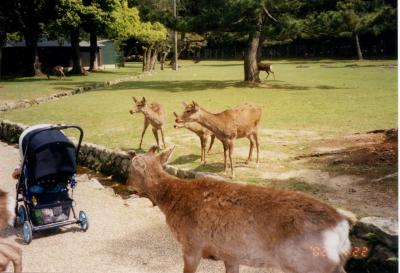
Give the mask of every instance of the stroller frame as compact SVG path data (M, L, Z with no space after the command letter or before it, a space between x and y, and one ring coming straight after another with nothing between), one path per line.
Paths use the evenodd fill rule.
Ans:
M79 138L77 146L75 147L76 155L75 161L77 162L83 136L83 132L82 128L76 125L49 125L49 126L36 129L27 136L26 148L23 152L23 160L21 166L21 173L16 186L16 198L15 213L18 217L16 219L15 225L19 224L23 224L23 234L24 240L28 245L32 239L32 232L37 232L55 228L75 224L80 225L82 230L86 231L88 227L88 221L86 215L83 211L79 211L79 217L77 217L73 204L74 200L68 196L71 200L70 208L72 211L73 219L69 219L42 225L34 225L31 219L31 202L25 198L24 193L29 193L27 179L24 173L27 163L27 156L31 141L34 136L44 131L53 130L75 129L79 131ZM23 206L18 205L23 201ZM49 204L48 208L54 207ZM47 209L47 206L43 207ZM67 193L69 193L68 189Z

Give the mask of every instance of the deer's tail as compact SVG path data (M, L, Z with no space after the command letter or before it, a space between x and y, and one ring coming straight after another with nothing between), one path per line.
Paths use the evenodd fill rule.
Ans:
M215 139L215 135L213 133L211 136L211 140L209 148L207 152L208 153L209 153L213 145Z

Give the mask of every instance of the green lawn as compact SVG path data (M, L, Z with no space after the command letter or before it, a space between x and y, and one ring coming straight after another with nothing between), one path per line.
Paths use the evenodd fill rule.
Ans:
M208 167L199 167L199 145L196 136L184 129L173 129L173 111L181 112L183 108L181 102L194 100L210 111L219 111L247 102L255 103L263 107L261 147L263 151L274 152L273 157L285 153L293 154L307 146L307 134L297 135L297 130L316 132L321 135L338 135L384 128L397 127L397 69L384 67L379 65L397 65L397 61L365 61L361 62L341 61L274 61L276 80L269 79L263 86L251 87L243 83L243 67L241 61L203 61L197 64L190 62L183 62L183 67L177 72L169 69L131 82L125 82L107 89L90 92L29 108L3 113L0 117L27 124L48 122L53 123L79 123L85 131L85 140L113 148L137 148L143 124L143 116L138 114L132 117L128 112L132 105L132 96L145 96L150 101L157 101L164 105L168 114L168 121L165 129L168 145L176 145L174 163L203 170L220 171L222 161L221 146L218 142L210 157ZM239 162L247 156L248 140L239 140L236 145L235 155ZM145 136L143 148L147 148L155 141L150 129ZM270 154L266 153L261 160L265 163L271 162ZM288 145L281 145L282 141L287 141ZM350 67L353 63L359 67ZM265 78L264 71L260 77ZM43 85L51 82L43 81ZM7 82L11 87L13 82ZM14 83L23 86L20 82Z
M0 81L0 104L4 102L13 101L24 99L31 99L56 93L73 88L107 81L126 77L138 74L141 72L141 65L128 63L126 67L115 69L110 69L91 73L87 76L68 76L63 79L58 79L53 75L49 81L46 77L23 77Z

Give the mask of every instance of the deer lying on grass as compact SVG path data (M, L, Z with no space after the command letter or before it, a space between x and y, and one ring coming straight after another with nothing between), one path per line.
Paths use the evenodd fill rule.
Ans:
M262 112L260 107L248 104L244 104L234 109L229 109L219 113L213 114L200 107L197 103L193 102L192 104L186 105L185 110L179 118L184 122L197 122L208 129L222 142L224 150L224 171L227 172L227 154L229 151L229 157L232 177L235 177L232 160L232 156L234 145L234 140L238 138L248 138L250 142L250 148L248 158L246 161L246 165L251 161L254 144L256 145L257 153L257 165L259 161L259 150L258 131Z
M175 120L174 128L186 128L189 130L193 132L199 137L201 146L201 162L206 165L206 149L208 142L208 141L211 136L211 141L207 152L208 154L211 149L215 139L215 135L209 130L198 123L196 122L183 122L178 116L174 111L173 113L176 119Z
M164 139L163 126L165 123L166 118L165 113L163 108L160 104L155 102L151 103L147 103L144 96L140 101L133 97L134 102L135 104L135 108L129 111L132 114L141 112L144 116L144 127L141 136L140 144L139 145L139 149L141 149L143 138L147 128L150 124L152 127L152 131L156 140L158 148L160 147L159 143L158 132L159 130L161 133L162 141L165 149L165 143Z
M257 66L258 66L258 70L261 71L265 71L267 74L267 76L266 78L267 80L271 72L273 75L275 81L275 76L273 71L272 68L272 64L270 64L258 63Z
M158 154L154 153L158 149L154 146L146 154L136 155L132 152L127 183L129 188L137 192L140 196L148 198L159 207L166 217L166 221L171 231L182 247L184 263L184 273L194 273L202 257L224 261L226 273L239 273L239 266L244 265L256 267L272 267L281 269L284 273L345 273L343 266L350 252L349 223L335 209L324 203L305 194L287 190L251 185L237 184L209 178L186 180L172 176L165 172L162 167L171 156L173 148ZM320 249L316 255L314 248Z
M22 272L22 250L14 243L9 240L4 239L0 237L0 272L5 271L9 263L12 262L14 267L14 272L17 273ZM7 197L7 193L0 190L0 230L4 229L7 224L12 225L13 221L14 209L12 208L13 204Z
M63 70L64 70L63 66L57 65L58 66L54 66L52 69L53 74L57 76L59 79L63 77L66 77ZM50 79L50 75L48 72L47 75L48 79Z

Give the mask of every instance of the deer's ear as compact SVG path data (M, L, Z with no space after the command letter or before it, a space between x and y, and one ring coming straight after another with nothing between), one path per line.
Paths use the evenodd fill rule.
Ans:
M175 148L176 147L171 147L173 148L170 148L165 151L164 151L157 155L157 157L161 165L163 165L167 164Z
M173 112L174 115L177 119L178 115L175 113L177 112Z
M127 152L130 159L132 159L137 155L135 151L130 150L130 151Z
M136 104L137 100L135 97L132 97L133 100Z
M195 101L192 101L193 105L195 110L198 110L199 106Z
M187 106L187 102L186 104L183 100L182 103L185 108Z
M154 155L158 149L159 148L155 145L152 145L148 151L147 152L148 155Z

